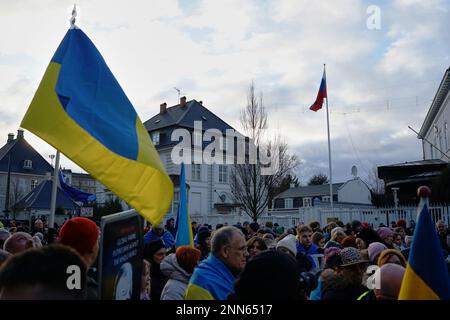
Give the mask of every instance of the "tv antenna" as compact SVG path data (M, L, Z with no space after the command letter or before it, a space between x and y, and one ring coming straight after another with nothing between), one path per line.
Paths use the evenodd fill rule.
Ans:
M177 91L178 95L178 100L179 102L181 91L181 90L175 87L172 87Z

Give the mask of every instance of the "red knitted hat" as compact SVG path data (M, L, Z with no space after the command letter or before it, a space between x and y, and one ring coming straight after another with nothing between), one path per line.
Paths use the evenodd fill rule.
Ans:
M178 264L185 270L190 274L192 274L200 259L201 255L201 251L195 248L193 248L189 246L181 246L177 248L176 252L176 256Z
M59 237L60 243L71 247L78 251L82 255L92 252L95 245L98 240L99 236L99 229L97 225L92 220L82 217L78 217L67 220L60 230Z
M356 242L356 238L353 236L348 236L342 240L341 244L344 248L349 247L357 248Z

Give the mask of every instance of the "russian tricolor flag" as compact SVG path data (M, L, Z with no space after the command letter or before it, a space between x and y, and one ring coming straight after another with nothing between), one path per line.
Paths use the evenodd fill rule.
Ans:
M324 69L323 75L318 93L316 99L314 103L310 108L310 110L315 111L315 112L321 109L323 104L324 98L327 98L326 79L326 76L325 71Z

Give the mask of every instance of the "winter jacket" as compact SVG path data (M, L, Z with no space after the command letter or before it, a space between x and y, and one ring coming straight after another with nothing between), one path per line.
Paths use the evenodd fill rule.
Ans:
M150 271L151 285L151 289L150 294L151 300L160 300L161 294L164 287L168 280L166 276L162 273L160 268L160 264L153 263L152 262Z
M226 300L229 294L234 293L234 287L235 277L227 266L219 259L213 255L209 255L209 257L200 264L194 271L186 290L185 299L188 300Z
M161 300L184 300L184 295L191 275L186 271L179 265L175 254L171 254L165 258L160 265L161 271L169 279L163 289L161 296Z
M311 255L320 253L318 251L318 246L314 244L310 244L312 245L306 249L300 242L297 242L297 254L305 254L312 265L312 267L317 267L315 262Z
M168 231L164 231L163 235L161 237L157 235L152 231L148 231L144 236L144 244L151 243L149 242L155 241L161 239L163 242L166 248L170 248L174 246L175 240L171 233Z
M321 282L321 296L322 300L343 300L354 301L358 299L362 294L368 290L367 288L361 285L356 286L347 282L343 277L332 270L328 269L323 271L320 278Z

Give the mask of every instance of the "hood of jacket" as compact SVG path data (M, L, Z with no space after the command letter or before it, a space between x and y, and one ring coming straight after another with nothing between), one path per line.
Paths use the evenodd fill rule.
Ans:
M170 279L176 280L180 281L184 283L188 283L191 276L188 272L183 269L178 263L176 256L173 252L172 254L168 255L160 264L160 268L163 274L167 276Z

